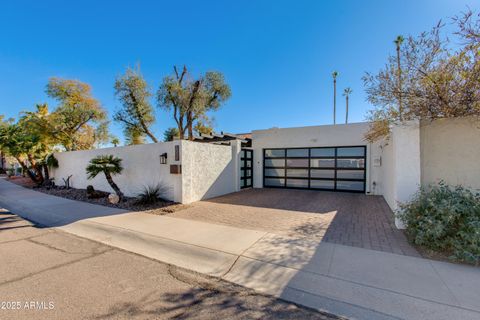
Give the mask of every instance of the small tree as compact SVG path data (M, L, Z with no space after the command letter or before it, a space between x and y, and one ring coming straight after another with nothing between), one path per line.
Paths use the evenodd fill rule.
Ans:
M428 121L440 118L467 117L480 118L480 42L475 41L476 35L480 35L480 16L469 12L460 17L455 18L459 29L456 33L463 46L452 49L449 38L443 34L443 25L440 23L429 32L425 32L416 37L412 36L398 39L395 43L397 47L397 55L389 57L386 66L376 74L367 73L363 78L366 89L367 99L376 108L368 114L367 119L373 123L365 137L370 142L389 137L390 125L412 120Z
M122 174L123 168L121 165L122 160L119 158L112 155L100 155L90 160L89 164L86 168L86 172L88 176L88 179L92 179L96 177L99 173L103 172L107 181L112 188L121 200L123 198L123 194L113 180L112 175Z
M209 71L194 80L188 72L185 65L181 73L174 66L174 75L165 77L157 92L157 98L158 106L169 111L173 111L173 117L177 124L179 133L179 138L184 139L187 130L189 140L193 140L194 129L194 125L198 120L209 112L218 110L221 106L231 95L231 91L222 74L218 72Z
M110 142L114 147L117 147L121 143L119 138L115 136L112 136Z
M90 85L77 80L73 80L57 78L51 78L45 91L50 98L57 100L59 104L53 112L49 114L47 105L41 105L36 114L32 115L36 117L36 122L48 136L54 139L56 143L62 145L67 151L91 149L99 141L96 139L104 139L107 128L105 124L106 112L101 106L100 102L92 96Z
M114 87L115 94L119 99L122 104L122 108L115 113L114 120L123 124L125 131L136 132L140 133L144 136L148 136L154 143L158 142L158 140L151 131L151 126L155 121L155 117L153 109L149 101L151 94L147 83L140 72L139 68L135 69L127 69L126 74L116 79Z
M175 137L179 137L178 129L174 127L172 127L165 130L164 135L164 142L173 141Z

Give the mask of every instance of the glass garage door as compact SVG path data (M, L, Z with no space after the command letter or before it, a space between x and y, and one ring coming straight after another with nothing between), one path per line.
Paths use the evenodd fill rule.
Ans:
M355 146L353 147L337 147L303 148L264 149L264 187L291 188L299 188L338 191L365 192L366 162L366 146Z

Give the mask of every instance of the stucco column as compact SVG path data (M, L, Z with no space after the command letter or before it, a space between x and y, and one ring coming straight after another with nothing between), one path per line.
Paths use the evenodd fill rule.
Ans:
M396 125L391 128L391 137L394 148L394 164L392 173L395 178L394 199L395 201L394 210L399 208L398 204L411 200L413 195L418 191L421 183L421 169L420 146L420 128L419 121L411 121L401 125ZM405 227L401 220L396 217L395 222L397 228L402 229Z
M241 141L239 140L232 140L231 143L232 152L233 174L235 178L234 180L235 185L234 187L235 191L239 191L241 190L240 177L241 159L240 161L241 155L241 148L242 150Z

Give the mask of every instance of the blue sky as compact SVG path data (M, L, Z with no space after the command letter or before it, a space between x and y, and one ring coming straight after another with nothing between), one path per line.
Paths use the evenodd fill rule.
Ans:
M119 105L113 94L114 79L128 67L140 62L142 71L153 90L157 89L163 77L172 72L172 66L185 64L196 74L210 70L222 71L232 89L232 97L216 115L216 131L245 132L256 129L326 124L332 123L332 89L331 74L333 70L339 71L338 92L349 86L354 90L350 100L350 122L362 121L370 105L366 102L361 78L365 71L375 72L384 65L387 55L394 52L393 40L399 34L417 34L432 27L440 18L447 19L468 7L479 10L480 2L463 0L353 1L149 1L138 0L134 1L11 1L2 3L0 15L0 113L15 118L20 111L30 109L37 103L48 102L53 106L55 102L48 100L44 92L49 77L54 76L77 79L92 84L94 95L111 114ZM159 137L166 128L174 125L171 115L157 109L157 121L154 130ZM338 94L337 122L344 122L344 99ZM121 126L112 122L111 131L121 137Z

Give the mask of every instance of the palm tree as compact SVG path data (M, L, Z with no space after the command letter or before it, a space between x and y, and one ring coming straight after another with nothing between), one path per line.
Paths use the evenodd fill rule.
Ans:
M398 111L399 111L400 120L402 120L403 109L402 100L402 72L400 58L400 54L401 46L404 40L403 36L399 35L394 41L394 42L396 46L397 60L397 83L398 99L399 107Z
M349 102L349 95L353 92L351 88L347 87L349 88L345 88L344 91L343 96L345 96L346 100L346 116L345 123L348 124L348 120Z
M338 75L339 75L337 71L335 71L332 73L334 88L334 115L333 113L334 126L336 123L336 79Z
M121 163L122 159L115 157L112 155L100 155L90 160L89 164L86 168L86 172L88 175L88 179L92 179L96 177L99 173L103 172L109 184L121 200L123 198L123 194L113 180L112 175L120 174L123 170Z
M120 139L117 137L113 136L111 139L111 145L112 143L114 147L117 147L120 143Z

